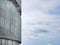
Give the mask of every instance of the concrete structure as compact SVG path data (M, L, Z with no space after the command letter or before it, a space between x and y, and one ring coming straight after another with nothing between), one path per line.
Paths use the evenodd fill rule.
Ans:
M21 42L21 9L17 2L15 1L17 0L0 0L0 45L19 45Z

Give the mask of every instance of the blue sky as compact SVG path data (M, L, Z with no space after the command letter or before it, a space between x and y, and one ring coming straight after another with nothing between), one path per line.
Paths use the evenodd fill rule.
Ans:
M60 45L60 0L22 0L22 44L20 45Z

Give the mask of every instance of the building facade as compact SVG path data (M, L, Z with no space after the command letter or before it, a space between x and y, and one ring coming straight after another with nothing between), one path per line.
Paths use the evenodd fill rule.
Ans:
M21 42L21 9L16 0L0 0L0 45L19 45Z

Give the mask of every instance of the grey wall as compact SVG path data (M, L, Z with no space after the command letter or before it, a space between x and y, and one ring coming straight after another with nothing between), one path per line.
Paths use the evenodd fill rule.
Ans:
M16 0L19 4L21 7L22 0Z
M15 7L12 3L12 2L5 0L0 0L0 38L3 38L15 40L20 42L21 40L21 20L20 16L17 11Z

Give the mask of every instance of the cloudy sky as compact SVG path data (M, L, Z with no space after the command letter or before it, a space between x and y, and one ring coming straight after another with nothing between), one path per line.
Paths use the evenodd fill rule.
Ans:
M60 45L60 0L22 0L22 17L21 15L22 19L22 44L20 45Z

